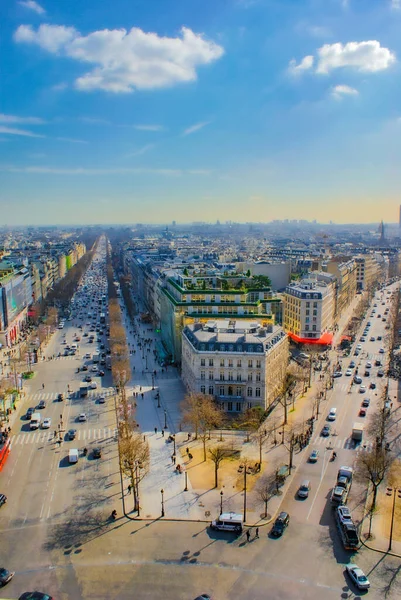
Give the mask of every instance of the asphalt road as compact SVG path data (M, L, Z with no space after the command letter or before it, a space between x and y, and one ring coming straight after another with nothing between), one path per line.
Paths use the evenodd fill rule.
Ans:
M32 406L48 393L44 416L53 418L50 433L25 431L27 422L21 418L19 430L14 428L12 451L0 478L1 490L6 490L10 502L0 510L0 564L17 571L14 579L0 595L15 599L22 591L36 589L51 593L57 600L118 599L190 600L203 592L211 594L215 600L240 599L343 599L360 597L343 572L350 555L343 550L334 527L328 499L339 464L353 464L357 450L347 442L363 396L356 390L347 395L350 378L344 376L335 381L333 393L322 407L326 414L332 405L337 407L336 435L329 438L339 454L336 463L329 462L330 450L326 450L327 440L320 442L319 428L315 428L316 446L321 451L318 463L314 465L305 462L309 449L295 459L302 464L281 506L291 514L290 525L280 540L269 538L270 525L260 528L260 538L247 543L245 535L237 540L230 535L212 533L205 523L160 522L133 522L120 517L115 523L108 518L113 507L121 514L120 490L115 433L114 403L111 397L103 405L96 402L97 392L83 400L74 395L63 403L52 401L58 393L78 389L83 375L75 370L83 362L71 357L40 364L24 407ZM394 582L394 571L401 565L363 549L357 556L358 563L366 571L372 581L371 598L396 598L400 590ZM99 460L81 457L77 465L69 465L65 460L70 446L82 449L85 445L90 449L97 445L102 445L104 456ZM79 431L75 442L62 441L60 449L51 437L60 420L61 413L64 430L73 427ZM48 352L57 353L63 333L70 342L75 328L68 322L64 330L56 333ZM301 502L295 499L300 480L311 479L312 489L309 499ZM380 343L365 342L363 350L368 355L357 357L363 364L377 355ZM382 320L370 318L374 323L369 334L377 336ZM88 423L76 423L79 412L87 412ZM343 368L352 360L353 356L343 361ZM85 345L81 346L81 355L86 352Z

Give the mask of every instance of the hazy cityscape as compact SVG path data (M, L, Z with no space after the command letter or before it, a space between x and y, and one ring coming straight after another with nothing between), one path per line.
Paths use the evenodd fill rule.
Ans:
M0 598L6 600L308 600L399 599L401 595L401 212L399 75L401 1L397 0L153 0L77 1L11 0L1 7L0 204Z

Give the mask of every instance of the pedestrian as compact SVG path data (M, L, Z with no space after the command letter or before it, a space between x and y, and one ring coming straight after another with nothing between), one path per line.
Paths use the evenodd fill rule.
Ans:
M176 463L176 457L174 453L171 457L173 465L174 464Z
M127 488L127 493L130 494L131 494L131 485L129 484Z
M42 389L46 388L45 387L45 385L43 382L42 384Z
M157 427L155 427L154 430L155 434L157 434Z
M246 532L247 543L248 542L250 542L250 534L251 536L249 528Z
M188 439L187 437L188 441L191 439L191 433L188 433Z
M144 393L141 393L141 396L143 400L144 398Z
M259 528L257 527L255 531L255 539L258 539L259 537Z
M164 429L162 429L161 432L163 439L164 437L164 433L165 435Z
M189 453L189 449L187 446L186 451L187 456Z

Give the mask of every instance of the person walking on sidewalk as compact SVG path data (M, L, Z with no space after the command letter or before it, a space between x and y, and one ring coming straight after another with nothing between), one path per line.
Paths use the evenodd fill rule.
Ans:
M165 431L164 433L164 429L161 430L162 437L164 437Z
M259 539L259 528L257 527L255 531L255 539Z
M251 536L249 528L246 532L247 543L248 542L250 542L250 534Z
M154 430L155 434L157 434L157 427L155 427Z
M131 494L131 484L129 484L127 488L127 493L130 494Z

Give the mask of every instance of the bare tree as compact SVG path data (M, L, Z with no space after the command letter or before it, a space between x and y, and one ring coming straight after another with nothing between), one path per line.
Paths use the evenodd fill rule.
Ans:
M257 406L249 409L242 413L236 423L239 428L246 431L247 435L247 442L251 441L250 440L250 435L256 431L257 431L263 421L264 417L264 413L262 407Z
M131 432L127 435L125 424L119 423L119 450L120 468L125 475L130 479L134 500L134 510L139 510L139 483L147 473L149 465L150 455L149 446L140 433L135 433Z
M372 485L372 490L373 490L371 507L372 513L376 508L377 494L379 486L385 479L391 466L393 459L390 452L387 451L382 447L375 446L371 451L366 451L360 452L357 459L355 475L359 480Z
M211 396L200 393L191 393L186 395L182 405L184 413L183 421L191 425L195 431L195 438L200 437L202 441L203 445L204 461L206 461L206 445L210 430L219 426L222 420L222 414Z
M289 464L288 466L290 475L293 467L293 457L298 440L298 436L300 432L300 425L293 424L284 429L282 442L288 451L289 453Z
M268 514L268 503L271 498L278 493L278 488L276 474L274 471L261 478L258 482L255 490L257 495L263 503L265 511L264 514L264 518L267 518Z
M211 459L214 464L215 484L214 488L218 488L218 473L220 466L223 461L231 456L233 452L230 448L226 448L219 446L215 446L217 447L210 448L208 452Z

